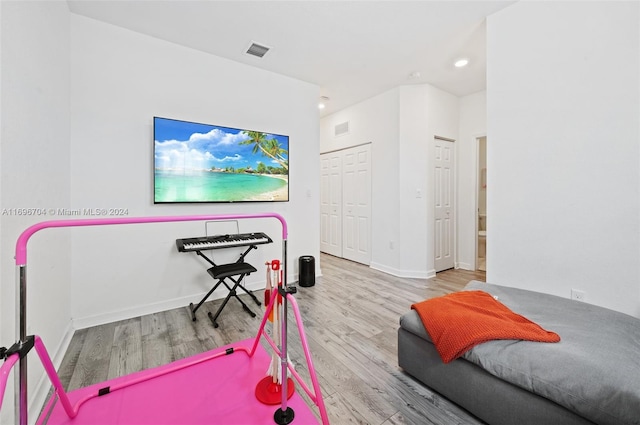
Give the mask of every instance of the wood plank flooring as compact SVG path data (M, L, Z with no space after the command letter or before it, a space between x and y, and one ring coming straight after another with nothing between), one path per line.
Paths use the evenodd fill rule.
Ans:
M397 365L397 331L400 316L409 310L412 303L459 290L471 280L485 280L485 273L451 269L440 273L433 279L414 279L398 278L357 263L322 254L319 260L323 275L312 288L299 287L296 296L330 420L335 425L351 423L385 425L408 424L482 424L482 422L405 374ZM263 310L243 294L243 300L259 315L252 319L234 299L229 302L218 319L219 328L214 328L206 316L207 311L215 312L221 300L206 302L197 313L198 320L192 323L188 307L181 308L76 331L59 371L63 385L70 390L103 381L114 377L163 364L239 340L255 337ZM297 332L293 329L294 319L290 312L289 350L291 359L299 373L310 383Z

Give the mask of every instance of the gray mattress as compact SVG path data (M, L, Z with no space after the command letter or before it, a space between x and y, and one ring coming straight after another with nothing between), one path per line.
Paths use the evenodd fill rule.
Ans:
M514 311L561 336L561 342L553 344L509 340L493 341L476 346L460 359L445 365L438 355L416 312L410 311L401 317L398 349L399 365L408 373L491 424L530 423L557 423L640 424L640 320L636 318L599 307L554 296L472 281L465 289L489 292Z

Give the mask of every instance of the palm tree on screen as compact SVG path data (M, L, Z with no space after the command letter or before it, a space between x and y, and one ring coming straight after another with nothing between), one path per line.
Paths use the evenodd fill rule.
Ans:
M288 170L288 160L283 156L287 151L281 147L279 143L275 138L267 139L267 134L255 131L242 131L243 134L250 138L239 143L241 145L253 145L252 153L255 154L261 151L263 155L271 158L277 162L286 170Z
M283 155L287 155L287 150L283 148L281 144L279 143L277 139L273 138L266 142L265 150L268 152L269 156L278 162L283 168L288 170L288 159Z

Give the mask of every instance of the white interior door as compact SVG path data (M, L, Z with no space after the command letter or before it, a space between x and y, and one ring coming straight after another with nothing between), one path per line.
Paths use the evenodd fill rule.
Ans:
M320 155L321 181L320 206L321 220L320 251L340 257L342 257L342 155L338 152Z
M363 145L343 151L343 257L350 260L369 265L371 260L370 234L371 210L371 169L370 145Z
M454 181L455 171L454 142L435 138L434 159L435 211L435 268L436 272L452 268L454 267Z

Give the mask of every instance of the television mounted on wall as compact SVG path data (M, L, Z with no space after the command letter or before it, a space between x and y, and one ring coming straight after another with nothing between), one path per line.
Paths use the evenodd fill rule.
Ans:
M236 202L285 202L289 200L289 140L288 136L250 130L157 117L153 118L154 145L154 203L213 203Z

